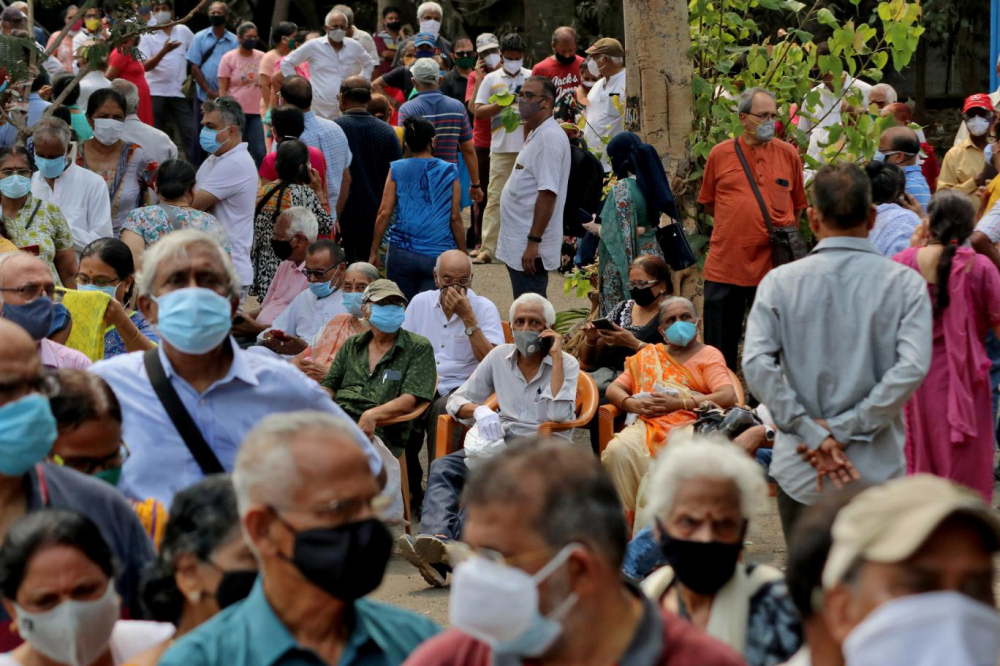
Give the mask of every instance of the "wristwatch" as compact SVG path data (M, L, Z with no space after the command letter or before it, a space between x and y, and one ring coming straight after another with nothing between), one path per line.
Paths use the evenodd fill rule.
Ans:
M531 242L537 243L541 243L543 239L540 237L534 236L529 234L527 237L528 241Z
M470 337L478 330L480 329L480 325L477 324L477 325L470 327L465 328L465 334Z
M776 430L772 427L768 425L764 424L765 432L765 440L769 442L774 442L776 435Z

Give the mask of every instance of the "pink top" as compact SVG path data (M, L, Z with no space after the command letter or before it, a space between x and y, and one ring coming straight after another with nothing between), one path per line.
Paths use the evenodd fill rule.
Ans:
M325 158L322 152L315 147L309 146L310 163L312 167L318 171L322 180L323 188L327 188L326 179L326 173L327 167ZM276 161L276 150L266 154L259 170L259 174L262 179L269 181L273 181L278 178L275 165Z
M93 365L89 358L81 352L45 338L39 342L39 355L41 364L47 368L56 369L71 369L88 370Z
M219 65L218 78L229 78L227 94L237 100L245 114L259 115L262 96L258 78L258 74L260 63L265 54L261 51L255 49L249 57L240 56L239 49L235 49L224 54Z
M297 265L291 261L285 260L280 263L272 280L261 306L261 310L256 319L257 323L263 326L271 326L276 318L284 311L294 298L307 288L307 279L300 271L306 264Z

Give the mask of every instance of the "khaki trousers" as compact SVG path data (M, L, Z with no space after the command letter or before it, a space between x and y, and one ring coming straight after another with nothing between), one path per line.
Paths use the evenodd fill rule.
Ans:
M490 157L490 165L489 182L487 194L487 204L483 214L481 252L489 254L491 258L495 258L500 228L500 200L503 189L514 167L518 153L492 153Z

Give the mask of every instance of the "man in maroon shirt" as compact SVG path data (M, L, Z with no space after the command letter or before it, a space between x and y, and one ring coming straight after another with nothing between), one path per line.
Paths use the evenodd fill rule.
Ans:
M532 70L532 75L549 77L556 86L559 96L567 93L572 94L581 82L581 66L584 60L582 56L577 55L577 39L575 30L571 27L559 27L553 32L551 44L553 54L536 64Z
M744 663L737 653L680 618L662 611L638 590L622 582L620 570L628 538L624 516L612 484L591 452L563 442L530 440L513 446L498 456L476 466L466 486L464 538L469 548L450 546L449 557L455 567L450 603L452 629L422 644L404 664L408 666L501 666L569 664L615 664L619 666L730 666Z

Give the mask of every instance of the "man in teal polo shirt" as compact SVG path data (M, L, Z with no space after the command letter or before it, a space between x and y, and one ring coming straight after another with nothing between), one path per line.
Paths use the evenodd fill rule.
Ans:
M287 665L394 666L402 663L419 644L440 630L433 622L409 612L361 598L379 586L393 546L390 532L375 516L372 505L380 490L363 453L351 437L352 429L334 417L317 411L300 411L264 418L247 436L237 456L233 477L243 529L260 564L260 577L249 596L178 640L160 661L160 666L258 666Z

